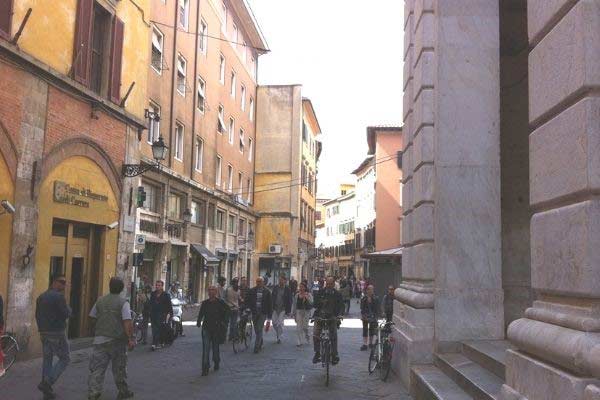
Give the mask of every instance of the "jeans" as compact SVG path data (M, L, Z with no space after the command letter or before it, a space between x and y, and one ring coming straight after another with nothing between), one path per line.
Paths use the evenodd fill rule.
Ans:
M141 324L142 342L142 343L146 344L147 342L148 330L149 320L146 318L144 318Z
M276 336L278 340L282 338L283 334L283 330L285 315L285 311L274 311L272 320L274 331L275 329Z
M305 341L309 344L309 328L310 310L298 309L296 311L296 322L297 326L296 326L298 341L299 346Z
M324 324L327 324L329 329L329 337L331 345L332 352L332 356L338 356L337 337L337 323L330 321L326 322L320 321L316 321L314 327L313 332L313 336L314 350L316 354L320 354L320 335Z
M344 299L345 309L345 314L348 315L350 310L350 306L351 300L349 299L345 300Z
M237 338L239 335L238 336L239 331L238 326L238 317L239 311L240 310L236 309L234 310L230 310L229 332L229 339Z
M153 320L151 321L152 339L152 345L160 345L161 343L160 333L161 323L163 323L159 320Z
M202 328L202 370L207 372L210 368L210 353L212 349L213 364L218 365L220 362L220 357L219 340L217 332L212 333L207 329Z
M257 351L262 347L263 341L263 337L264 325L266 317L262 314L253 315L253 321L255 333L255 341L254 350Z
M43 356L43 361L42 380L52 385L57 381L60 376L65 370L70 362L70 354L69 344L65 333L60 334L50 334L52 335L41 334L40 336L42 344ZM53 360L55 356L59 359L55 365Z
M112 372L115 384L120 394L129 392L126 380L127 376L126 368L127 364L127 342L122 340L113 340L109 342L93 346L92 354L89 365L90 373L88 381L88 388L89 398L93 398L100 395L102 392L105 374L109 363L111 363Z

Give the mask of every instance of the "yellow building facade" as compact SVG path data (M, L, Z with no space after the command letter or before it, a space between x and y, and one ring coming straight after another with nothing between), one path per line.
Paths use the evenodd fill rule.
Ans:
M64 274L69 282L64 296L73 311L66 331L71 340L91 335L87 316L97 297L108 292L108 280L117 274L128 280L129 258L135 232L135 209L131 207L133 184L122 176L123 164L136 162L129 159L146 124L144 120L147 73L137 65L148 63L150 50L150 27L144 16L149 14L149 1L81 0L16 0L8 3L12 17L8 26L0 22L0 200L7 206L0 209L0 294L4 298L6 329L15 333L27 357L39 354L40 346L34 315L36 298L47 289L53 275Z

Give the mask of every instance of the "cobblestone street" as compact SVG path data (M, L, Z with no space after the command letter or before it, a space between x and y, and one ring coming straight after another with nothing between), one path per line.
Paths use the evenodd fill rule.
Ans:
M380 399L406 400L411 399L393 375L387 383L380 382L376 375L369 376L367 369L368 353L359 351L361 336L360 322L355 313L345 320L339 334L341 363L332 369L330 387L324 386L324 371L320 365L312 365L312 346L296 347L295 326L289 326L292 321L286 321L284 343L277 345L272 330L265 335L265 348L258 356L250 351L235 355L229 343L221 347L222 363L220 371L211 373L206 377L200 377L201 339L198 329L192 325L186 325L186 337L177 339L173 346L157 352L149 352L149 346L139 346L129 355L128 380L136 399L313 399L345 400ZM41 372L41 359L15 364L6 378L0 381L0 400L33 400L43 398L36 388ZM72 362L55 387L57 399L74 400L86 400L89 349L72 352ZM107 372L103 399L115 399L117 394L113 383L111 372ZM358 309L354 301L352 307Z

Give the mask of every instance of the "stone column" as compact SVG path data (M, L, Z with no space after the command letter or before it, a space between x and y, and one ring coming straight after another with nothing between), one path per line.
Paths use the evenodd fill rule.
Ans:
M596 0L562 1L528 0L530 105L530 202L534 213L531 223L531 280L538 299L525 313L524 318L514 321L509 327L507 336L518 349L507 353L506 384L503 388L503 399L600 400L600 199L600 101L598 97L600 86L600 3Z
M16 209L13 220L12 250L9 267L9 280L8 297L5 303L7 307L6 329L15 333L23 351L27 352L30 337L32 332L36 327L32 325L34 318L35 299L33 298L36 261L37 229L39 212L37 203L43 154L48 94L48 84L30 74L21 74L23 79L23 106L20 130L20 155L18 160L15 190L15 205ZM33 251L29 257L31 262L25 266L23 262L28 246L33 246Z
M404 124L403 177L403 216L402 233L403 251L402 282L395 293L396 299L394 306L395 334L397 342L394 367L406 386L410 386L410 365L432 362L434 328L434 255L433 217L434 207L432 173L434 165L433 142L434 130L434 73L435 47L434 43L436 20L432 1L405 0L404 69L404 94L403 117Z
M434 126L434 140L435 158L431 180L435 189L434 237L435 293L435 340L437 352L459 351L460 341L472 339L504 339L501 245L500 178L500 118L499 5L497 1L466 0L436 0L436 15L435 90L430 93L435 97Z
M397 368L404 383L410 385L410 367L415 364L432 362L432 352L458 351L461 341L471 339L499 339L504 337L501 250L500 194L499 15L498 3L478 0L406 0L404 120L405 144L403 160L403 208L403 281L396 293L395 314L398 345Z

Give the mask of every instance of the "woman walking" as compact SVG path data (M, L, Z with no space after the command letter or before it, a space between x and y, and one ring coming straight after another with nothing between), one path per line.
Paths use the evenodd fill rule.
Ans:
M308 291L307 284L304 282L300 283L298 288L299 290L295 299L295 318L297 326L297 331L298 341L297 345L298 347L302 346L304 340L308 345L310 342L310 338L308 330L308 326L310 317L310 311L313 306L313 300L312 296Z
M363 344L359 350L364 351L372 346L373 340L377 332L377 325L380 312L380 303L378 298L374 293L374 289L373 285L368 285L365 294L361 300L361 316L363 327Z

